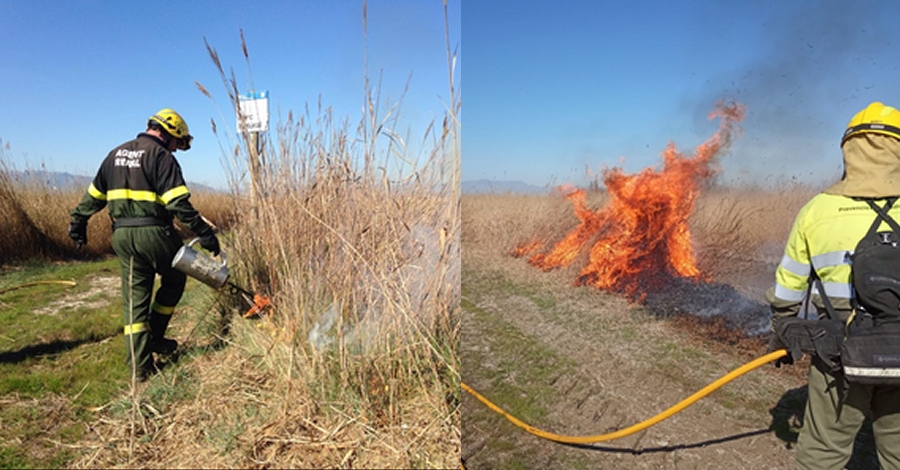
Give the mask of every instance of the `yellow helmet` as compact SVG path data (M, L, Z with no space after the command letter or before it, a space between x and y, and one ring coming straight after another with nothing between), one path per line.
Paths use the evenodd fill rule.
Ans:
M189 130L187 124L179 114L170 108L163 108L148 119L148 126L155 122L159 124L164 130L177 139L177 148L181 150L186 150L190 149L191 144L193 137L189 134Z
M886 106L879 102L873 102L853 117L843 135L841 146L852 136L864 133L876 133L900 139L900 111L890 106Z

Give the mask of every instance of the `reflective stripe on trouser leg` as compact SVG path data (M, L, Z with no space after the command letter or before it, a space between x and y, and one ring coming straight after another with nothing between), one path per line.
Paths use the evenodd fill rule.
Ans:
M122 291L124 299L124 324L128 325L136 323L147 322L151 327L147 333L134 334L127 337L135 341L126 341L128 352L128 364L136 363L136 367L150 368L153 364L151 345L152 318L151 309L153 289L157 272L162 276L162 282L155 298L158 305L175 306L183 293L185 275L171 267L171 260L181 243L177 235L170 227L149 226L145 227L124 228L115 230L112 237L112 245L119 258L122 269ZM135 360L132 362L132 347ZM129 260L134 265L129 267Z
M127 337L127 335L132 335L145 332L151 328L147 322L139 322L141 323L136 323L124 326L124 333Z
M122 275L123 313L123 323L126 328L130 328L131 335L125 335L126 362L130 371L146 370L151 368L153 364L152 352L150 346L151 337L150 320L151 297L155 278L155 271L140 257L122 250L132 245L125 232L131 229L121 229L114 233L113 242L119 256ZM143 330L139 325L144 324Z
M161 315L170 316L174 313L175 306L168 307L170 306L161 305L158 301L153 301L151 309L151 313L156 313Z
M172 307L163 306L156 302L154 302L150 314L150 326L152 333L153 341L158 341L164 337L170 320L174 311L174 306Z
M186 278L185 274L175 269L170 268L162 273L160 286L156 293L150 316L150 322L155 342L164 337L176 305L180 300L183 294L186 282Z
M134 372L137 373L141 370L149 369L152 365L152 356L150 353L151 331L149 322L140 322L124 326L126 353L129 368L132 368L132 353L138 358L135 362Z

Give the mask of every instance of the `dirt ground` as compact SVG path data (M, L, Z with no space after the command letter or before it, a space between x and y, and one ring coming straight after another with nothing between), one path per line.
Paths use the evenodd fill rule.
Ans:
M765 353L765 338L737 339L706 323L688 318L660 318L620 297L589 288L572 286L573 271L542 272L507 254L463 243L462 381L508 412L536 428L565 435L596 435L622 429L657 415L735 368ZM794 448L806 398L805 361L779 370L769 363L731 382L676 415L632 436L585 446L564 445L537 437L520 429L465 392L462 401L462 459L468 470L497 468L710 469L782 469L794 467ZM876 468L870 437L863 431L849 468ZM772 275L760 272L742 275L763 279ZM768 263L760 263L759 270L771 269Z

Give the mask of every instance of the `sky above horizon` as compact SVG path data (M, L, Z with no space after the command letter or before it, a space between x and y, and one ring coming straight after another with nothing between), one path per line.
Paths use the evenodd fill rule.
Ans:
M719 179L724 182L770 185L794 181L816 184L841 177L840 137L852 116L874 100L900 108L896 85L900 72L900 50L895 49L893 33L900 2L783 1L773 0L725 2L711 0L619 2L580 1L499 0L467 4L461 30L469 46L466 67L466 126L463 139L462 180L522 181L537 186L584 185L603 168L619 167L630 173L661 165L661 154L669 141L686 154L714 134L719 122L707 120L717 100L736 101L746 106L747 116L729 153L721 156Z
M235 114L219 74L208 53L204 40L217 51L227 75L233 71L242 93L252 89L269 91L270 136L291 110L295 118L309 109L311 119L316 119L318 103L332 108L335 125L347 124L352 137L362 116L367 47L368 75L372 88L378 89L382 115L402 98L396 132L407 140L414 155L425 151L416 148L432 120L439 126L450 98L443 4L441 0L367 1L367 34L363 30L363 0L241 2L230 0L147 4L106 0L70 2L13 0L0 3L0 61L4 65L0 78L0 152L16 170L46 170L93 176L108 151L144 130L148 117L163 107L173 108L185 118L195 139L191 151L177 152L186 180L227 189L229 169L223 150L233 146L222 126L235 133ZM461 1L449 0L448 9L450 47L461 56ZM241 50L241 30L248 46L249 68ZM214 96L212 101L200 92L194 82L202 84ZM216 122L219 137L212 133L212 119ZM458 60L456 81L461 72Z

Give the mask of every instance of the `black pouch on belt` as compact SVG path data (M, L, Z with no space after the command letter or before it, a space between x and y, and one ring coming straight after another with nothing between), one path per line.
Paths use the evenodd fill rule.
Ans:
M870 385L900 385L900 323L884 323L877 326L861 328L852 328L848 336L841 346L841 363L847 382L856 383Z
M792 317L779 319L775 326L775 333L794 359L799 359L803 353L818 356L832 372L839 370L838 360L844 333L842 322L826 319L815 321Z

